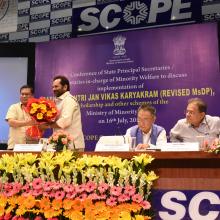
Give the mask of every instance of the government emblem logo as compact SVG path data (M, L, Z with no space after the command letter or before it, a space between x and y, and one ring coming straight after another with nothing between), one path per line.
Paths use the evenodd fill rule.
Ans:
M115 48L114 47L113 54L117 56L121 55L125 55L126 54L126 50L124 46L125 46L126 37L121 36L123 35L119 35L115 37L114 36L113 40Z

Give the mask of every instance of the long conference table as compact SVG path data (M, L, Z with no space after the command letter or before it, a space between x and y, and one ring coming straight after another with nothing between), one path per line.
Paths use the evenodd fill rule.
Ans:
M128 159L132 158L135 155L142 153L147 153L156 159L148 166L160 177L156 181L153 188L158 189L173 190L171 189L186 190L220 190L220 155L211 154L206 152L198 151L200 152L153 152L150 151L146 152L84 152L79 154L82 154L108 156L112 155ZM13 154L13 151L0 151L0 156L6 153Z

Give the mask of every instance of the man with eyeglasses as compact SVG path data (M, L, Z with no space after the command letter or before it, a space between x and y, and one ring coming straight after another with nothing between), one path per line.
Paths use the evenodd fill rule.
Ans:
M186 117L184 119L180 119L172 129L171 128L170 135L170 141L173 142L196 142L198 141L198 137L203 136L211 137L215 138L219 137L220 131L220 118L214 116L206 115L207 109L207 105L202 99L198 98L191 98L193 99L189 99L185 113Z
M27 112L26 114L25 108L27 104L29 98L33 97L33 89L30 85L25 85L20 88L20 102L11 105L8 110L5 120L8 122L9 126L9 131L8 148L9 150L13 150L15 144L25 144L27 140L26 133L26 128L37 124L36 121L33 120Z
M138 150L143 150L151 147L155 147L155 145L160 145L167 142L166 132L164 128L155 124L154 123L156 119L156 109L152 106L148 104L143 104L138 108L137 119L137 125L134 126L128 129L125 136L136 137L136 143L137 145L135 149Z

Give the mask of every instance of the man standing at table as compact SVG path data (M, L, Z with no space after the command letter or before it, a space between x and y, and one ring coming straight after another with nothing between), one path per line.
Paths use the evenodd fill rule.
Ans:
M9 126L9 131L8 148L9 150L13 150L15 144L26 144L28 138L29 142L31 138L26 136L26 129L30 126L36 125L38 123L32 119L28 113L26 113L25 108L27 104L29 98L33 97L33 89L30 85L25 85L20 88L20 102L15 104L13 104L9 107L5 120L8 122Z
M148 104L143 104L138 108L137 119L137 125L134 126L128 129L125 136L136 137L137 146L136 146L135 150L145 149L166 143L167 143L167 141L166 132L164 128L155 124L154 123L156 119L156 109L152 106Z
M79 103L77 101L70 93L70 84L68 79L64 76L57 76L55 77L54 77L52 86L53 92L56 98L56 105L59 111L58 118L55 123L51 123L50 122L49 127L54 129L54 131L61 129L64 130L73 136L74 148L79 151L84 151L85 146L83 132L82 133L81 115Z
M182 119L181 118L171 130L170 133L170 141L173 142L197 142L199 136L215 137L219 137L220 131L220 118L214 116L206 115L207 109L207 105L202 99L198 98L193 98L188 100L188 104L185 112L186 118Z

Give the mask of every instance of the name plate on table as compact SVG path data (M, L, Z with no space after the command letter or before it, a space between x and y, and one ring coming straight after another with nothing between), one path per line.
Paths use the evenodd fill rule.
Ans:
M162 145L161 147L161 151L199 151L199 143L197 142L183 142L185 143L179 142L181 143L177 142L179 143L167 143Z
M129 151L129 144L116 145L110 144L112 145L108 144L110 145L104 144L97 144L95 149L96 153L98 151Z
M12 150L16 152L23 151L37 152L41 152L43 148L43 144L17 144L14 146L14 150Z

